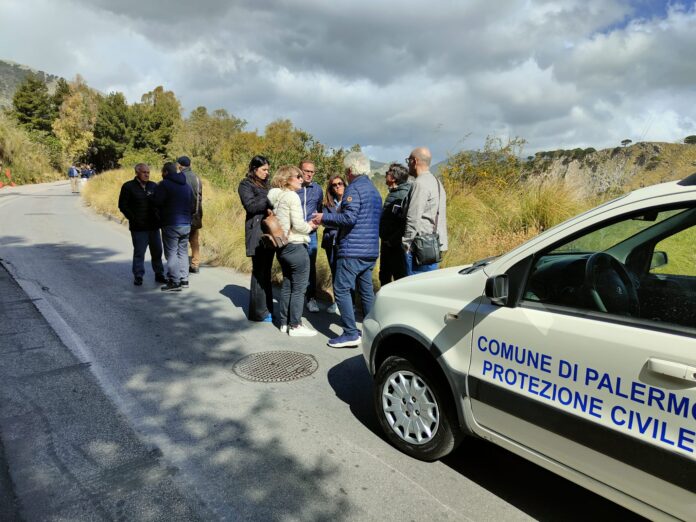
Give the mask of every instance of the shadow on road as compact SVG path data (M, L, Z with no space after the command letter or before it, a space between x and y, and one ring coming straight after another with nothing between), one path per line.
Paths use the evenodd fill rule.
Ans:
M309 459L270 435L279 428L271 414L284 407L282 395L267 385L244 383L259 389L253 401L242 402L230 394L230 381L239 379L231 370L233 363L249 352L249 348L267 351L267 345L255 344L254 332L263 326L230 313L230 306L247 307L248 289L231 284L219 291L232 301L229 306L222 306L217 295L214 299L191 291L174 294L161 292L153 280L148 258L146 262L146 281L142 287L133 287L129 261L114 261L120 252L102 248L90 248L67 242L31 244L23 238L0 234L0 255L6 259L26 259L30 256L47 256L67 261L52 264L50 278L58 286L82 288L80 310L71 309L68 303L54 303L63 315L79 314L91 329L80 334L99 362L120 374L119 380L142 412L141 420L155 433L165 433L187 467L186 476L206 477L200 488L214 482L216 490L203 492L218 515L235 520L345 520L355 516L350 500L338 497L325 487L340 470L336 465L319 456ZM93 440L92 447L117 448L123 441L102 435ZM55 438L56 451L70 456L75 452L67 439ZM23 266L13 266L20 279L32 280L35 274L23 273ZM175 467L171 467L172 475L182 473ZM113 310L119 311L116 318L108 313ZM51 295L52 289L45 286L43 291ZM68 466L73 465L73 459L66 459ZM106 299L114 306L103 306Z
M607 500L492 443L477 438L466 438L457 450L441 461L465 477L537 520L554 521L559 520L570 521L605 520L639 521L644 519ZM347 403L356 419L378 436L384 440L375 413L372 400L373 384L362 355L357 355L331 368L328 373L328 379L338 398Z

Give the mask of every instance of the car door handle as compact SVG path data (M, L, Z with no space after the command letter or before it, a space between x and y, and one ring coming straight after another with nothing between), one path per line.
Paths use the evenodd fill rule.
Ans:
M696 367L691 366L681 363L653 358L648 359L648 369L653 372L680 379L692 382L696 382Z
M446 313L444 317L444 322L447 323L454 321L458 319L458 314L456 313Z

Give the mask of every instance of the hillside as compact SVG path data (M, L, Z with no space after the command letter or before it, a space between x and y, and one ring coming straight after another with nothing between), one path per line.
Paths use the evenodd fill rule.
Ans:
M23 65L8 61L0 60L0 109L12 106L12 98L17 88L24 80L26 76L33 73L46 82L50 93L52 93L59 78L58 76L35 70Z
M653 184L682 178L696 170L696 145L656 142L640 142L630 146L599 150L589 149L560 150L538 153L526 163L524 169L529 177L539 177L543 179L563 179L586 195L620 193Z

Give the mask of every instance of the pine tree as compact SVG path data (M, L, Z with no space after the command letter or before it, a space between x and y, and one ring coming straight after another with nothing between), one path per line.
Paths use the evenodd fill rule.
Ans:
M52 116L52 120L54 120L58 117L61 106L65 98L71 94L70 86L67 81L63 78L59 78L57 82L56 88L53 94L50 99L51 105Z
M129 109L124 95L120 92L111 93L99 101L98 110L93 132L94 138L90 147L89 161L100 171L117 167L130 140L131 136Z
M150 149L161 155L165 155L176 130L181 123L181 106L173 91L165 91L161 85L143 95L140 102L132 107L133 126L134 130L132 144L133 149Z
M13 109L12 113L18 122L27 129L33 131L50 132L52 123L51 106L50 98L45 82L34 75L30 73L18 88L13 97Z

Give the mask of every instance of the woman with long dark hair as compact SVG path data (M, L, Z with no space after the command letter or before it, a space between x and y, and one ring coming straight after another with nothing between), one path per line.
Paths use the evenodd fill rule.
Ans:
M345 178L339 174L335 174L330 177L326 189L323 204L323 213L338 213L340 207L344 192L347 185ZM331 273L333 286L336 269L338 249L338 228L325 225L322 236L321 247L325 250ZM336 303L332 303L326 311L330 313L337 313L337 307Z
M274 250L265 248L261 241L262 234L261 221L267 214L267 210L271 207L268 199L270 162L265 156L256 155L250 162L247 175L241 182L238 189L241 202L246 211L245 232L246 255L252 259L252 270L250 288L250 297L248 313L248 319L254 321L272 322L273 302L271 278L271 272L274 254Z

